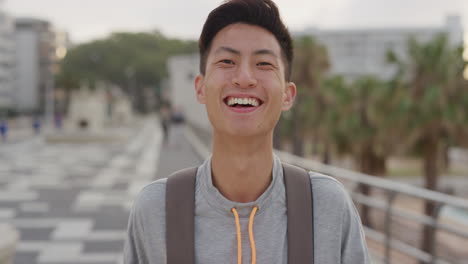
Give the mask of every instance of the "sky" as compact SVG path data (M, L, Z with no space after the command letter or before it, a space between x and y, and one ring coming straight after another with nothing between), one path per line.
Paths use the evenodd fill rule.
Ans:
M105 37L112 32L119 31L147 31L156 29L168 36L186 39L197 39L208 13L222 2L221 0L91 0L0 0L0 8L15 17L36 17L51 21L56 28L69 32L71 40L75 43L80 43ZM439 27L444 25L446 15L456 14L461 16L465 32L465 43L468 43L468 0L275 0L285 23L292 31L299 31L309 27L324 29L375 28L386 27Z

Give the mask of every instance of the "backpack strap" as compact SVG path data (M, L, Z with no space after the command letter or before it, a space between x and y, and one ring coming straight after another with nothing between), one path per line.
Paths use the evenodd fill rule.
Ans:
M314 235L313 212L313 198L311 188L311 183L309 175L307 171L301 168L289 164L283 163L283 168L286 190L287 212L288 255L288 263L301 264L314 264Z
M166 187L166 241L167 263L172 264L195 264L194 229L195 199L195 184L197 167L177 171L168 177Z
M166 187L166 242L167 264L195 264L194 218L195 210L195 184L197 168L189 168L174 173L168 177ZM283 169L286 189L287 211L288 257L288 263L299 264L314 264L314 252L313 205L310 178L306 170L289 164L283 163Z

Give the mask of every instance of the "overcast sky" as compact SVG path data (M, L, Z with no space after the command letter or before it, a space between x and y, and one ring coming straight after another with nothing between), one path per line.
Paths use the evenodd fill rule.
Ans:
M169 36L190 39L196 39L200 33L202 25L210 10L220 4L221 0L100 0L4 0L3 9L11 15L18 17L31 16L49 20L58 28L68 31L73 42L82 42L104 37L114 31L139 31L157 29ZM328 28L348 28L432 26L442 26L445 21L445 16L449 14L459 14L462 18L465 31L468 36L468 0L276 0L284 21L291 30L296 31L309 27Z

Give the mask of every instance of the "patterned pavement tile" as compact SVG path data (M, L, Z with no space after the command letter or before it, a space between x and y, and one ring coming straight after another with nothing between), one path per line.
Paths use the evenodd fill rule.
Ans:
M0 222L6 222L15 226L22 235L13 264L74 264L79 263L120 264L122 251L130 205L141 188L155 178L161 142L161 131L155 120L148 119L138 128L133 128L134 134L126 144L48 144L39 136L26 140L0 145Z

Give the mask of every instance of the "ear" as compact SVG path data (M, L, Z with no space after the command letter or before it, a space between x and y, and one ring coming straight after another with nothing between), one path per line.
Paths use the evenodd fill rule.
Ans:
M293 82L289 82L286 86L283 94L283 98L282 111L286 111L290 109L293 105L296 95L296 86Z
M197 101L201 104L205 104L206 102L204 86L204 77L202 74L198 74L195 78L194 82Z

